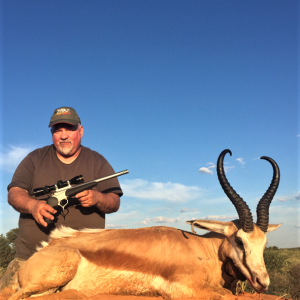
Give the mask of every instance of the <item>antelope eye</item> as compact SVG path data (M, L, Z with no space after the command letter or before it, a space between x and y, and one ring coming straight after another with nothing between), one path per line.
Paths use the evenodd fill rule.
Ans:
M244 250L244 246L242 240L240 238L236 237L235 240L235 241L237 245L240 249Z

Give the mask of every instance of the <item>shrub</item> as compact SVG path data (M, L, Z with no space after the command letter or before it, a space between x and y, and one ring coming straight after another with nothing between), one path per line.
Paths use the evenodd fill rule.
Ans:
M244 281L245 287L244 291L251 294L255 293L255 291L252 287L248 282L249 281Z
M276 246L268 248L267 248L264 253L264 259L267 270L269 272L276 270L282 269L285 265L285 261L286 257L280 253L280 252Z
M16 228L11 230L6 234L6 237L2 234L0 234L0 278L4 273L9 263L14 259L15 253L14 241L19 231L20 230Z
M290 282L290 288L289 292L292 298L292 299L296 300L300 299L300 263L296 263L298 264L293 265L290 270L289 272Z
M0 280L1 278L4 274L6 270L6 268L0 267Z
M269 294L279 296L287 295L287 296L283 298L290 298L289 295L289 278L285 272L281 272L277 270L272 270L274 271L269 272L270 280L270 284L268 289L266 293Z

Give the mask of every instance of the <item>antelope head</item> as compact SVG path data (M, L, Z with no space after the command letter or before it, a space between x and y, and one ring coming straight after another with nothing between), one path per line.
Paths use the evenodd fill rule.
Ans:
M192 225L192 231L194 231L193 226L203 229L219 233L226 237L219 250L220 259L224 262L223 271L228 274L242 281L247 280L258 293L265 292L268 288L270 281L264 262L263 254L266 244L266 234L278 228L281 224L275 225L269 224L269 206L275 194L279 184L280 176L279 167L273 159L264 156L260 158L266 160L273 166L273 177L269 187L257 205L257 220L256 225L253 221L251 211L246 203L236 192L230 185L225 175L223 164L224 156L228 153L232 154L230 150L226 149L219 156L217 164L217 172L220 183L225 193L236 208L239 218L231 222L225 222L202 220L187 221L187 223Z

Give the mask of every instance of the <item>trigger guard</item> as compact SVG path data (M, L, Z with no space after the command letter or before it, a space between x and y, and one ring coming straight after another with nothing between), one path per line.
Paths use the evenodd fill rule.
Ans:
M63 212L65 207L68 203L68 200L67 199L63 199L67 202L63 205L59 204L57 204L61 207L62 207Z

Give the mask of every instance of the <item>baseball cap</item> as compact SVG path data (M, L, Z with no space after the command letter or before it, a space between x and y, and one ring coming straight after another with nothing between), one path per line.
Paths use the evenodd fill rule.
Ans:
M55 109L50 121L49 126L50 127L51 127L56 124L61 123L65 123L73 125L78 125L76 124L81 123L81 121L77 113L74 108L68 107L63 107Z

